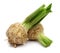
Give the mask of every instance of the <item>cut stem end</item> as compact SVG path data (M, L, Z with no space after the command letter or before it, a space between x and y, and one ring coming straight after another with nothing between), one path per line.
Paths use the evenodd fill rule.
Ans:
M51 45L52 41L53 40L51 40L42 33L39 33L38 38L38 40L41 44L42 45L45 47L47 47Z

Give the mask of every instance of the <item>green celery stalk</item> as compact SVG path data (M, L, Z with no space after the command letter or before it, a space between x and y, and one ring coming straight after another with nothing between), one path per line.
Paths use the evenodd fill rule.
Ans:
M52 40L51 40L47 37L43 34L45 33L38 33L37 40L38 38L39 44L40 42L42 46L43 45L45 47L51 46L50 45L52 42Z
M46 7L46 9L43 10L44 12L41 12L42 13L37 16L37 18L35 18L36 19L31 22L31 23L35 23L37 24L40 22L51 12L51 6L52 6L52 4L49 4L48 7ZM39 20L39 21L38 20ZM38 21L38 22L37 21Z
M27 17L23 23L28 22L29 22L37 16L42 10L43 8L44 10L45 5L44 4L36 10Z
M35 24L37 24L43 19L51 12L52 12L51 9L52 3L47 6L49 7L46 7L46 15Z

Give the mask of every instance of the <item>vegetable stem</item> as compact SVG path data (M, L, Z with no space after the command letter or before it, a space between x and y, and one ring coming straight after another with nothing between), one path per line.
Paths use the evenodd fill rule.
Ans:
M42 45L45 47L51 46L50 45L52 42L52 40L51 40L47 37L43 34L45 33L39 33L37 38L38 40L41 44Z
M43 8L44 10L45 5L44 4L40 7L27 17L23 23L28 22L30 21L38 15Z
M42 16L42 19L41 16L40 16L41 14L38 15L37 17L40 17L40 20L39 20L38 23L37 20L38 18L35 19L34 23L37 22L35 25L42 21L49 14L49 12L53 12L51 11L52 3L48 5L48 7L46 7L46 11L44 16ZM45 10L45 9L44 10ZM44 12L43 12L44 13ZM43 14L42 15L43 15Z
M37 10L25 19L26 20L22 23L27 30L27 31L34 26L43 20L45 17L46 16L50 13L48 12L51 12L51 8L52 4L49 4L48 7L44 8L45 5L43 5Z
M35 25L38 21L41 22L38 20L41 20L46 14L46 9L45 9L40 13L42 14L39 14L33 21L32 19L31 25Z

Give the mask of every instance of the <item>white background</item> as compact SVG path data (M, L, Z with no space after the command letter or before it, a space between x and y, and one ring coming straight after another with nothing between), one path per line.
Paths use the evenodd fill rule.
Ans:
M0 0L0 53L60 53L60 0ZM53 40L53 42L50 46L50 47L45 48L41 46L38 42L27 42L25 45L17 47L18 48L12 48L14 47L10 46L7 40L6 33L6 31L8 28L12 23L21 22L30 14L40 6L43 4L46 4L46 6L49 4L52 3L52 11L54 11L47 16L46 17L42 22L41 22L44 27L44 31L46 36Z

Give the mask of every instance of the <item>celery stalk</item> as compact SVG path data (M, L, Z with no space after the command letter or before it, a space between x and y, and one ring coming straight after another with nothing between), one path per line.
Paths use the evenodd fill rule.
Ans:
M34 18L40 13L43 8L44 10L45 5L44 4L40 7L27 17L23 23L28 22L32 20Z
M39 33L37 37L38 40L41 44L42 45L45 47L51 46L50 45L52 42L52 40L51 40L47 37L43 34L45 33Z
M40 13L37 13L38 15L36 17L34 17L34 13L31 15L31 21L30 21L30 17L26 18L26 20L25 20L26 22L24 22L22 23L27 30L27 32L30 28L32 28L34 25L38 24L40 22L45 18L45 16L47 16L51 10L51 6L52 4L49 4L47 8L44 8L43 10L41 10L42 7L40 8ZM33 17L35 18L33 19ZM37 12L37 11L36 11ZM36 14L35 14L36 15ZM32 17L33 16L33 17Z

